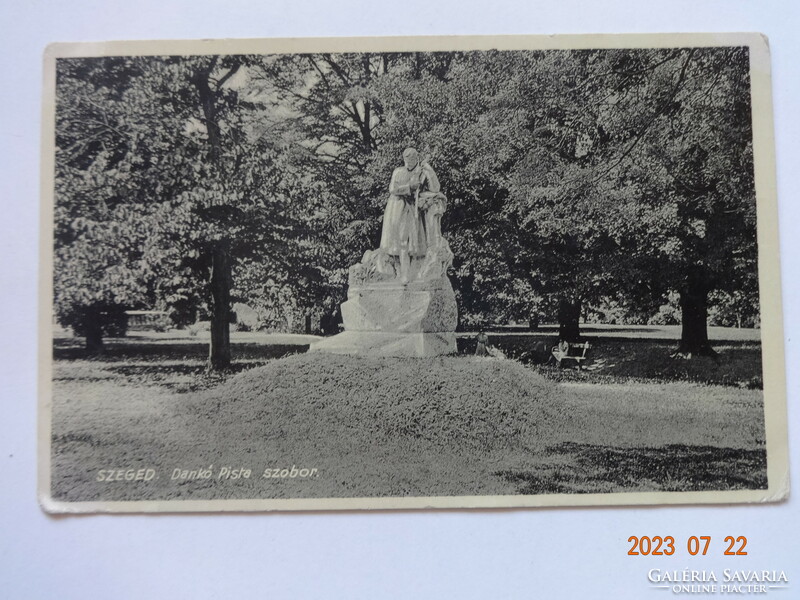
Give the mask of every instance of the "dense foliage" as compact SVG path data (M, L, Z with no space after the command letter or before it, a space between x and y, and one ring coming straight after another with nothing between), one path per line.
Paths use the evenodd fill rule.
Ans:
M65 324L108 310L108 306L167 308L177 323L191 322L206 311L212 318L212 367L224 367L229 357L224 351L231 301L247 302L272 326L289 326L312 314L329 328L345 292L347 267L378 242L388 182L404 147L415 146L435 168L450 202L442 225L456 256L453 273L462 327L509 320L559 318L562 337L577 338L580 314L612 314L618 322L681 318L683 351L710 352L705 332L708 309L720 324L751 325L757 323L758 303L748 55L746 48L673 49L60 59L58 63L55 298L58 317Z

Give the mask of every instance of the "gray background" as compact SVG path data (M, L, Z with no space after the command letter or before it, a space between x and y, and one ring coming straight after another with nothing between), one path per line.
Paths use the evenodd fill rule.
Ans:
M787 598L800 593L800 554L795 536L800 532L800 500L769 506L565 509L532 510L251 515L146 516L55 518L44 516L36 502L36 353L39 167L42 51L48 42L138 39L376 35L492 34L708 31L759 31L768 34L772 48L789 402L790 441L800 439L798 357L800 286L798 272L800 205L796 200L800 142L798 108L800 43L797 34L800 11L796 2L677 0L662 3L565 0L544 3L497 0L487 3L451 1L409 0L390 4L350 0L334 2L289 0L262 2L198 0L72 0L68 2L5 2L0 9L3 34L0 38L0 198L4 218L0 220L0 333L0 372L2 407L0 422L0 589L7 598L261 598L306 597L645 598L671 592L648 589L647 569L786 569L793 591L774 591L770 596ZM627 556L629 535L672 535L679 541L676 556L659 558ZM689 557L683 541L690 535L712 535L715 541L707 557ZM744 535L749 539L747 557L723 557L722 537ZM793 479L797 482L800 454L795 441L790 457Z

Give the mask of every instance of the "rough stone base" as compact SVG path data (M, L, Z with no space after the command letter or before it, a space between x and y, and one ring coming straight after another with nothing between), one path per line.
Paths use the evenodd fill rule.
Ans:
M415 333L420 332L455 332L457 321L457 309L454 292L448 278L445 276L433 281L417 281L405 285L394 283L383 283L371 284L359 287L351 286L348 291L348 300L341 305L341 312L345 331L367 331Z
M309 351L318 351L341 354L379 356L388 357L426 357L456 353L456 337L454 332L422 333L385 332L379 331L346 331L339 334L318 342L311 344Z
M348 290L348 300L340 306L345 332L311 345L309 350L343 354L400 357L429 357L457 352L455 332L457 321L457 307L454 293L448 277L444 275L432 281L413 281L405 285L396 281L374 282L350 286Z

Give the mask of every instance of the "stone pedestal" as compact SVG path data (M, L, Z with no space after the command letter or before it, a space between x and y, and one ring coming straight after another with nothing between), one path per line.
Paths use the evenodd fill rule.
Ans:
M370 282L349 286L348 300L341 305L341 310L345 332L311 345L310 351L322 351L343 354L368 354L372 356L413 356L422 357L456 353L455 329L457 322L457 309L454 292L447 276L443 274L437 279L425 281L413 281L405 285L395 281Z
M309 351L318 351L339 354L392 357L426 357L456 353L456 340L454 332L427 333L373 332L367 331L346 331L311 345Z

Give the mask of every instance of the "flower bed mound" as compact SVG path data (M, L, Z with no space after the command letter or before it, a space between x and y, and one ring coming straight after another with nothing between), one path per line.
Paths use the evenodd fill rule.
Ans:
M425 440L450 447L463 445L489 449L538 443L553 439L567 424L560 390L552 383L517 362L467 357L439 357L427 359L370 358L319 353L308 353L280 359L238 375L222 385L196 397L196 410L213 420L216 429L242 424L248 431L241 431L242 435L291 440L338 440L356 444L370 444L407 439Z

